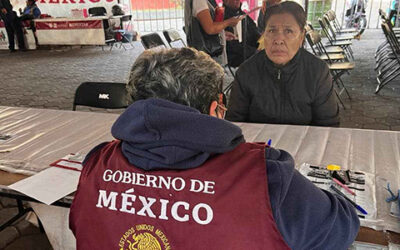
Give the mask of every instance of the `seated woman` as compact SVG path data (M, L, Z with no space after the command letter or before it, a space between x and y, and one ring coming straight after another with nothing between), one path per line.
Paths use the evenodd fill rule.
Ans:
M287 1L273 6L267 9L265 18L266 22L266 28L263 34L265 50L259 52L241 65L236 74L230 98L227 116L228 120L240 122L269 123L328 126L339 126L339 108L328 66L324 62L302 48L305 34L304 27L306 23L306 15L302 7L294 2Z
M21 7L19 10L21 16L19 18L20 21L23 22L25 21L29 23L25 24L28 25L32 31L35 39L35 43L38 44L38 42L36 34L36 28L33 19L35 19L40 18L41 12L37 5L36 4L36 0L27 0L26 2L26 6L22 12Z
M188 38L188 45L202 51L202 48L198 47L195 43L190 41L191 28L194 28L189 24L192 22L191 18L193 17L197 19L201 26L204 32L208 35L213 35L220 34L221 43L224 48L222 53L219 57L215 58L218 62L223 64L227 64L227 58L225 48L225 38L224 29L228 27L232 27L236 26L238 22L242 20L241 18L234 17L224 20L220 22L215 22L212 17L215 13L215 9L213 5L216 3L211 0L185 0L185 32ZM207 53L207 51L203 51Z
M41 12L37 5L36 4L36 0L27 0L26 2L26 6L23 11L22 11L21 7L19 10L21 17L20 15L20 19L21 21L34 19L36 18L40 18Z

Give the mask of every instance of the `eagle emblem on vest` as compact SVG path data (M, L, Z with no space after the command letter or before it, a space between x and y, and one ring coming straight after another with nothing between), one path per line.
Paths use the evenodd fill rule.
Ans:
M162 249L157 239L152 235L149 233L145 232L137 235L135 234L132 235L133 242L132 242L128 240L127 241L129 244L128 249L131 250L162 250Z

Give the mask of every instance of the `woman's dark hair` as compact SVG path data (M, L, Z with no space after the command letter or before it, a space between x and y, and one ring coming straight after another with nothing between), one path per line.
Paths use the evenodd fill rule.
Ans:
M265 16L265 26L266 28L269 19L272 15L279 14L285 14L283 13L291 14L295 19L301 30L304 30L304 28L306 24L306 14L302 6L295 2L291 1L286 1L276 4L272 5L266 9Z
M112 12L113 16L121 15L125 15L125 14L120 5L116 4L117 5L112 6Z

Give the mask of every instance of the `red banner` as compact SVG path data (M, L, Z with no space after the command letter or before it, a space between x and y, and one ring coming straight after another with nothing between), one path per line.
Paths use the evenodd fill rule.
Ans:
M101 29L103 28L102 24L102 20L89 20L87 21L50 21L42 22L44 21L37 22L35 23L38 30L55 30L76 29Z

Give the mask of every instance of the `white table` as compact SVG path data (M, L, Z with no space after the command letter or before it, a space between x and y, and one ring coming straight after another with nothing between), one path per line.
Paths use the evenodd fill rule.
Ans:
M382 183L390 182L393 190L398 190L400 179L400 153L399 149L400 137L400 132L301 126L251 124L237 123L242 129L247 141L266 141L272 138L272 146L286 150L294 156L297 166L305 162L322 166L329 164L339 164L345 169L357 170L372 174L375 178L375 194L378 212L373 220L362 224L379 230L389 230L400 233L400 226L397 220L389 215L389 206L384 200L388 194ZM42 170L50 163L70 153L86 153L93 147L102 142L111 140L110 130L111 126L118 115L112 114L17 108L0 106L0 134L8 134L12 136L9 140L0 142L0 169L30 173ZM61 208L32 203L35 211L41 220L51 243L55 249L69 249L74 247L74 238L68 228L68 209Z
M105 33L103 24L103 20L107 20L109 17L97 16L99 17L77 18L57 18L35 19L35 23L37 31L36 32L38 39L39 45L105 45Z

